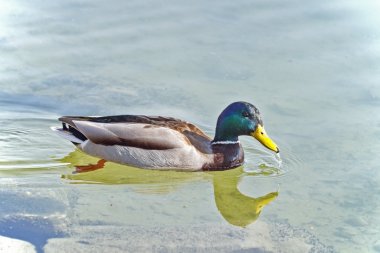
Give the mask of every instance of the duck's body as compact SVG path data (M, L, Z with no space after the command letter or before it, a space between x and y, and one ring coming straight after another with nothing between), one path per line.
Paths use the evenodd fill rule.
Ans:
M242 147L236 135L231 134L230 123L224 123L225 118L229 117L231 105L234 113L236 108L243 108L244 112L249 113L245 117L253 116L251 120L257 120L256 128L262 123L256 108L247 103L237 102L232 104L219 116L216 136L213 140L193 124L175 118L129 115L98 117L76 117L66 116L59 119L63 123L63 128L53 128L63 137L68 139L83 151L91 155L110 161L118 163L132 165L137 167L153 169L169 169L194 171L201 170L220 170L232 168L242 165L244 161L244 156ZM246 134L254 134L253 126ZM237 129L242 127L236 124Z

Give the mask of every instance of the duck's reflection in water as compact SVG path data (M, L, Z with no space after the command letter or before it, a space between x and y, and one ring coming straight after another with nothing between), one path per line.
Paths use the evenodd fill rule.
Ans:
M241 167L236 169L220 172L215 172L213 176L214 196L217 207L223 217L231 224L238 226L244 227L255 221L259 216L263 208L278 196L278 192L271 192L263 196L255 198L242 194L238 189L238 184L245 174Z
M238 189L238 185L241 179L250 175L243 171L242 167L230 170L213 172L185 172L165 171L149 170L111 163L91 157L77 150L62 158L61 162L67 163L75 169L72 174L63 175L61 177L72 181L72 183L99 184L121 184L140 185L145 187L138 187L138 192L157 193L163 193L173 191L180 185L189 182L203 180L212 181L214 190L214 197L217 208L226 221L235 226L245 227L255 221L259 216L263 208L278 196L278 192L271 192L265 195L256 198L242 194Z

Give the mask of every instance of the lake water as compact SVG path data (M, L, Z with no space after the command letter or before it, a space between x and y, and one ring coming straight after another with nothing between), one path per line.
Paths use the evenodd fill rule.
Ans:
M89 1L38 1L16 0L0 2L0 239L12 238L28 242L31 252L324 252L380 252L380 141L380 4L376 0L354 1L248 0L226 1ZM223 108L231 102L241 100L251 102L261 110L267 131L281 149L282 167L273 154L248 137L241 137L247 160L243 168L213 173L156 172L108 163L104 169L85 173L74 173L75 166L96 163L96 159L82 153L50 131L49 126L59 125L56 120L60 115L92 115L139 114L173 116L194 122L212 136L217 117ZM1 247L2 252L12 252Z

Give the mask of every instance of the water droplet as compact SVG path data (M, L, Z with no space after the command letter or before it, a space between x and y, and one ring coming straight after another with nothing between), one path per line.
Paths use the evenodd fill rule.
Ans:
M281 153L276 153L275 156L278 163L280 169L282 166L282 160L280 154Z

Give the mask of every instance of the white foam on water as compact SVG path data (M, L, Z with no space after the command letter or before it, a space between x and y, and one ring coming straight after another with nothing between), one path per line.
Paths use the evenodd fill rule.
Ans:
M0 237L0 253L19 252L30 253L34 253L36 252L35 248L31 243L24 241L7 237L1 236Z
M280 154L281 153L276 153L275 156L279 166L279 169L283 168L282 167L282 160Z

